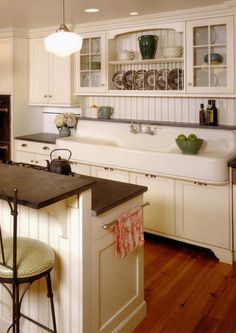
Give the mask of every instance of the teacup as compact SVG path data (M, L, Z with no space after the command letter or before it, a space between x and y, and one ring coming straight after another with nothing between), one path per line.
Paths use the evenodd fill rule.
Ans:
M106 119L110 119L110 118L114 111L112 107L108 106L101 106L99 109L99 118Z
M178 58L182 56L183 52L183 48L180 46L174 46L170 47L164 47L163 50L163 56L166 58Z

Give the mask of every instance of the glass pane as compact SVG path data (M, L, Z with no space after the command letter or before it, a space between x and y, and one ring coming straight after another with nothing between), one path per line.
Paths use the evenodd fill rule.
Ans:
M89 72L84 73L83 71L80 75L81 87L89 87L89 82L90 84L89 79Z
M91 75L91 86L94 87L100 87L101 85L101 73L99 72L92 72Z
M89 56L82 56L80 57L81 65L80 63L81 67L81 70L88 70L89 68Z
M209 85L209 78L208 71L207 71L200 69L194 69L194 86L199 87L208 87Z
M94 70L100 70L101 68L101 59L100 55L92 55L91 58L91 69Z
M100 53L100 38L91 38L91 53Z
M81 54L88 54L89 52L89 39L83 39L82 47L81 52Z
M215 35L215 39L213 43L216 44L226 44L226 25L224 24L220 25L217 25L211 26L211 31L215 31L211 34L213 34Z
M215 67L212 70L212 74L215 78L217 88L218 87L226 87L227 81L227 73L226 69L219 68L219 69Z
M200 47L202 48L198 47L200 48L195 48L194 51L194 66L202 66L204 63L204 58L208 52L208 48L206 47Z
M201 27L195 27L194 30L194 45L207 45L208 43L208 26L203 26Z

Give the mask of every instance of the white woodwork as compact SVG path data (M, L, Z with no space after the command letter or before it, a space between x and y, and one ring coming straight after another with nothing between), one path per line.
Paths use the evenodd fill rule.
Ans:
M3 94L11 94L12 90L13 78L13 56L12 58L13 51L12 42L12 38L1 38L0 41L0 93Z
M221 248L229 251L232 261L232 225L230 205L230 185L215 186L213 185L176 180L175 185L175 189L176 207L175 211L176 217L176 235L191 241L191 240L211 246Z
M148 191L144 195L144 201L147 201L151 203L150 206L146 207L144 211L144 225L145 231L152 233L162 234L163 236L174 235L175 233L174 208L175 208L174 201L174 181L175 180L150 174L140 174L130 172L130 179L131 183L148 187Z
M234 36L234 29L233 16L228 17L224 17L211 19L196 20L187 22L186 29L186 48L187 58L186 62L187 72L186 70L187 78L187 92L192 93L211 93L211 92L215 94L220 93L235 93L234 84L234 42L233 44ZM217 26L225 26L226 32L225 31L226 36L224 36L223 41L225 40L226 44L218 44L216 35L216 42L211 45L206 45L207 51L208 53L211 48L215 52L222 54L223 58L223 62L224 66L215 65L211 66L211 70L216 80L216 81L213 87L209 87L197 86L194 82L194 56L198 49L194 48L194 30L196 27ZM220 27L215 34L221 34ZM221 41L219 35L218 40ZM199 66L200 71L202 66ZM207 65L201 64L203 66Z
M81 163L77 160L72 159L68 162L70 163L72 172L78 173L78 174L90 176L91 174L91 167L90 165Z
M38 210L19 205L19 234L22 236L35 238L47 243L53 248L56 254L56 262L52 274L53 289L58 332L69 333L73 332L80 333L91 332L95 333L102 332L131 332L142 321L146 314L146 306L143 293L143 246L123 259L114 255L114 239L113 230L107 230L101 238L93 238L95 230L99 229L103 230L100 224L109 222L120 215L143 202L141 195L120 205L97 217L91 217L91 190L86 190L78 196L74 196ZM50 324L50 307L45 291L45 285L44 281L35 285L26 295L22 305L22 312L40 320L44 324ZM9 302L9 295L5 292L4 288L0 288L0 328L4 327L11 321ZM0 213L4 234L10 233L11 218L7 202L0 200ZM42 332L37 326L22 320L22 333L37 333Z
M91 166L91 176L113 180L118 181L125 182L129 182L129 172L114 168L106 167Z
M33 105L54 105L63 106L75 104L77 102L73 96L73 79L72 75L73 65L73 57L68 57L62 58L49 53L45 49L43 38L35 38L29 40L30 66L29 80L30 84L29 89L29 103Z

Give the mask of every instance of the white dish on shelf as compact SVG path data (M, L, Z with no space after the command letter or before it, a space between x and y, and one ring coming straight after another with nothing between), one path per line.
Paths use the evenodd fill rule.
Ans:
M195 45L207 45L208 43L208 29L205 27L201 28L197 28L197 32L196 30L194 36L195 40ZM214 44L215 40L216 40L216 33L214 28L212 27L210 30L210 44Z

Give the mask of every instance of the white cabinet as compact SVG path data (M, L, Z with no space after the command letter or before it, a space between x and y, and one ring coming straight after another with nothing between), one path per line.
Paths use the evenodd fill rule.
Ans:
M144 201L150 202L150 206L144 208L144 225L145 231L156 234L163 234L163 236L174 235L175 231L174 218L174 180L150 174L142 174L130 173L130 181L135 184L146 186L148 187L148 191L144 193Z
M231 222L230 203L230 188L229 184L220 186L212 185L176 180L176 195L176 234L177 236L185 239L218 247L225 249L231 249L231 230L232 226Z
M187 93L234 93L234 25L233 16L229 17L215 18L190 21L186 23L186 30L187 74Z
M118 181L125 182L129 182L129 172L127 171L125 171L111 167L102 167L92 166L91 169L91 176L108 179Z
M106 90L105 81L106 77L105 69L106 51L105 44L105 33L96 33L92 34L82 34L83 42L82 47L80 52L76 53L75 58L75 94L79 94L89 92L103 92Z
M42 143L30 141L20 140L15 140L15 160L16 162L20 162L38 165L42 166L46 166L47 165L46 160L48 160L51 152L51 151L56 148L54 144Z
M12 70L13 66L12 55L12 38L1 38L0 41L0 91L1 95L6 93L11 94L12 90L13 74Z
M96 333L121 332L132 332L137 324L144 318L146 311L146 306L143 293L143 247L141 246L124 258L115 255L114 240L114 226L105 230L101 227L101 223L108 223L131 208L144 203L141 195L111 210L92 219L92 260L93 266L92 277L93 275L92 284L93 310L92 316L93 320L92 332Z
M72 172L74 172L78 174L90 176L91 174L91 166L87 164L80 163L79 161L75 160L73 160L73 159L68 162L70 163Z
M73 57L68 57L62 58L47 52L43 42L43 38L35 38L30 40L30 70L29 101L30 104L47 105L49 104L65 106L75 104L76 100L73 96L73 78L72 74L73 66Z

